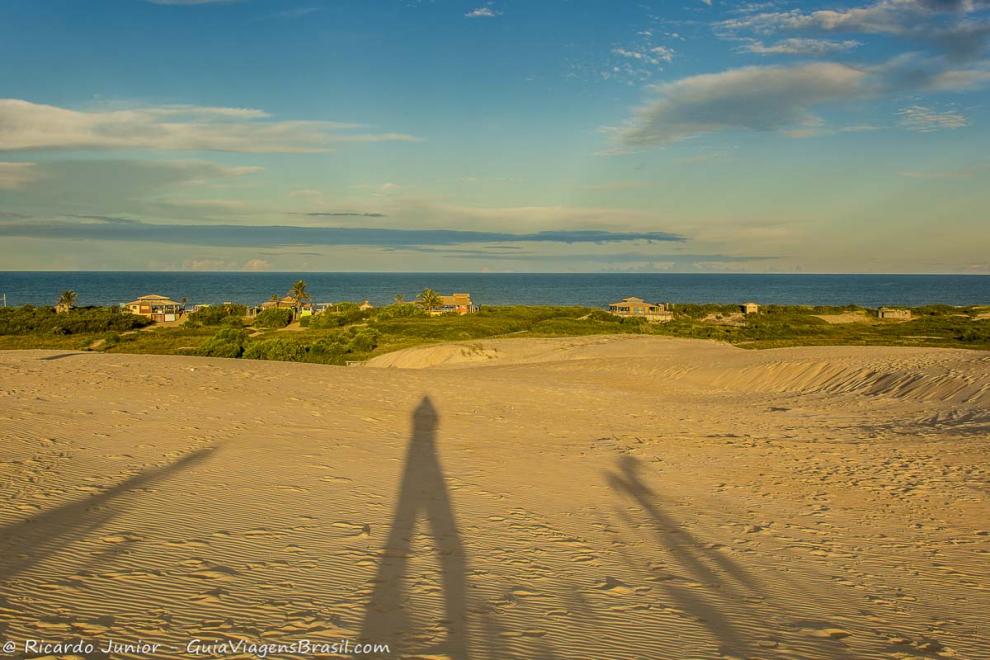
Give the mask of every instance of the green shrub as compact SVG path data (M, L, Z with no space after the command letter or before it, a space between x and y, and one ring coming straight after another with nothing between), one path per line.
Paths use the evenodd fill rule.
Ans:
M308 353L306 347L296 342L280 339L269 339L248 344L243 353L242 357L246 359L285 361L303 361Z
M412 303L397 303L375 310L375 318L381 320L386 320L398 318L419 317L426 317L428 313L421 307Z
M223 327L195 351L200 355L211 357L240 358L244 351L244 345L247 339L247 332L241 328Z
M21 307L0 308L0 335L23 335L27 334L48 335L67 335L91 333L124 332L148 326L153 322L149 319L122 311L117 307L94 307L76 308L61 314L57 313L51 308L26 305Z
M261 312L255 318L253 325L264 328L282 328L288 325L292 321L293 315L293 311L289 309L284 309L272 308Z
M348 345L349 352L356 353L368 353L374 350L378 345L381 339L380 333L373 329L366 328L356 332L352 337Z
M202 308L188 315L186 324L194 327L205 326L213 326L222 324L235 325L242 324L241 318L247 314L247 310L244 305L234 304L227 305L213 305Z
M344 364L346 355L349 349L348 343L342 336L337 335L321 339L310 345L307 357L307 361L327 364Z
M362 322L377 316L378 310L359 310L357 303L338 303L331 309L311 317L308 327L316 329L324 329L340 327Z

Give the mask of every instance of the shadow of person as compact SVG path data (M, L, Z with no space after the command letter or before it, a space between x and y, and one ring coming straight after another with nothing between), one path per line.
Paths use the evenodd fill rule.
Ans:
M374 582L374 588L363 622L360 638L367 642L388 644L392 655L412 652L403 648L411 634L411 620L404 582L407 578L421 576L407 576L407 565L417 518L425 516L434 540L440 567L443 590L445 618L438 622L445 632L445 640L428 649L417 649L418 654L442 654L455 659L467 659L468 635L466 621L466 558L455 520L442 468L436 450L436 434L439 418L429 396L424 396L412 415L412 433L407 450L404 470L391 526Z
M0 584L9 583L21 573L79 541L108 524L127 508L135 493L156 483L165 481L181 471L189 469L209 458L217 446L212 446L192 451L173 463L143 471L98 494L79 500L73 501L23 520L0 527Z
M618 461L619 473L606 473L606 481L615 492L630 497L638 503L650 518L661 544L689 578L740 600L746 595L760 593L759 587L748 572L731 559L708 547L688 532L661 508L658 495L641 479L642 463L633 456L622 456ZM733 655L746 655L747 645L727 614L698 594L695 589L679 586L673 582L664 582L664 588L681 609L701 622L720 643L722 653Z

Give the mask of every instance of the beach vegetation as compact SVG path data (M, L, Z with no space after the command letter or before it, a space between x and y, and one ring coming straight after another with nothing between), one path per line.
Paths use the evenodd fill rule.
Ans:
M271 308L261 312L255 317L253 325L260 328L276 329L285 327L292 321L293 313L291 309L277 308Z
M900 322L878 321L875 310L854 306L797 306L763 305L759 314L742 315L737 305L673 305L674 319L666 323L651 323L639 318L622 318L601 310L574 306L482 306L475 314L430 317L421 305L403 302L362 311L356 303L339 303L323 313L299 319L304 327L297 332L276 332L290 323L292 309L270 309L256 316L252 329L243 329L239 308L226 315L218 311L179 326L139 329L151 323L146 319L111 308L84 308L57 315L52 308L24 307L0 309L0 348L72 348L134 353L185 354L342 364L413 346L444 342L471 342L490 338L551 337L620 334L645 334L721 341L752 349L805 345L896 345L990 349L990 308L933 305L912 309L912 320Z
M212 305L201 308L191 313L187 317L186 324L192 326L202 326L233 325L242 324L242 319L247 313L247 309L245 305L235 304L225 304L223 305Z
M244 349L242 357L246 359L285 361L303 361L307 352L307 347L299 343L284 339L278 338L253 342L247 345Z
M19 307L0 308L0 335L74 335L90 333L123 332L149 326L153 321L143 317L123 312L117 307L94 307L74 308L59 314L52 308L26 305Z
M208 341L198 348L197 354L209 357L240 358L244 353L244 347L248 334L245 330L231 327L222 327Z

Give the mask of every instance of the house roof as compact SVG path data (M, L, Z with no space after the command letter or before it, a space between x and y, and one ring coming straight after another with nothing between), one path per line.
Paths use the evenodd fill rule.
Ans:
M628 297L618 302L608 304L612 306L646 305L660 306L660 303L649 303L642 299L637 297Z
M440 295L439 297L443 305L455 306L468 305L472 305L471 294L462 292L463 293L454 293L450 295Z
M151 294L142 296L126 304L129 305L153 304L172 305L179 305L181 304L167 297L156 294Z

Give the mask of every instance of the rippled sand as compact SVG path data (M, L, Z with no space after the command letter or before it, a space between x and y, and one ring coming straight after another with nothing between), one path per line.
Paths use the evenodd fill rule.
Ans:
M989 657L986 613L990 608L990 355L968 351L847 347L745 351L716 343L638 337L507 341L411 349L385 356L362 368L195 358L27 351L0 354L0 639L145 640L181 649L191 637L271 641L365 639L392 644L393 657L467 658L898 657Z

